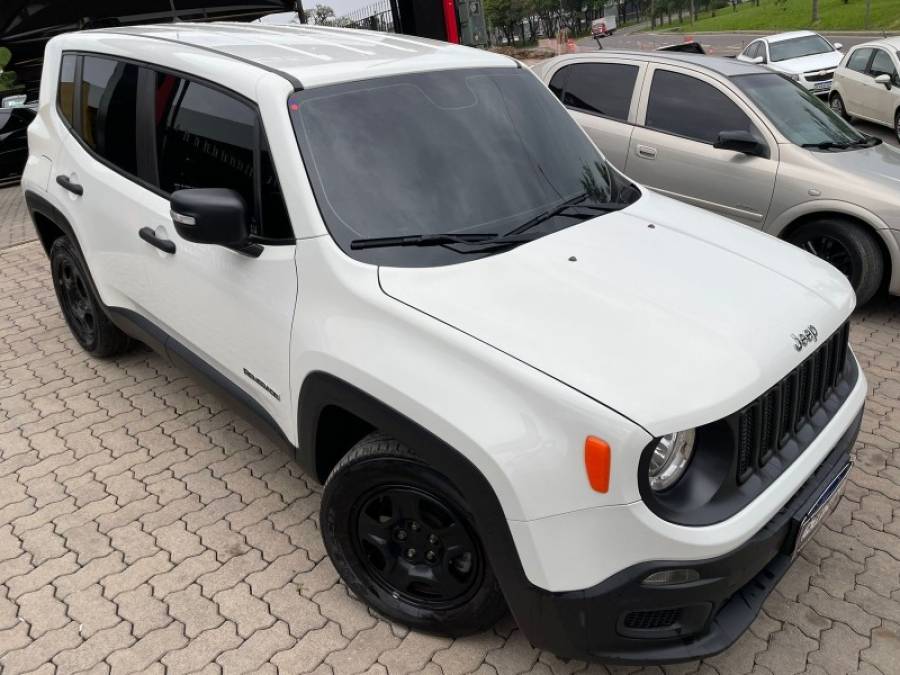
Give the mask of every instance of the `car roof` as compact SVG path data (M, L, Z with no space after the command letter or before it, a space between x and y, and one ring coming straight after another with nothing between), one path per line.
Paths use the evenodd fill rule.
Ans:
M581 53L558 58L567 62L576 62L580 60L593 60L609 58L621 58L658 63L670 63L680 65L687 65L707 70L726 77L747 74L772 73L769 69L733 58L681 52L649 52L622 50L604 50L597 52Z
M763 37L762 39L771 43L794 39L802 37L817 35L814 31L804 30L785 32L773 35Z
M201 63L212 56L221 59L229 59L282 75L296 86L309 87L397 74L457 68L500 67L518 67L519 63L510 57L439 41L405 35L321 26L279 26L255 23L212 22L208 23L184 23L110 28L79 32L79 36L126 36L130 39L159 45L160 41L177 44L180 57L189 59L194 51L194 62Z
M873 47L878 46L891 48L896 50L900 50L900 36L894 36L868 42L855 46L854 49L861 47Z

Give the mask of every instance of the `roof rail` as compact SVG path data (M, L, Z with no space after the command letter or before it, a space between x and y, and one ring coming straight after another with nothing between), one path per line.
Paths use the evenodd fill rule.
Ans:
M258 62L253 60L210 47L172 38L152 34L110 30L103 30L108 34L114 34L126 36L148 38L197 49L211 53L240 62L259 68L279 76L286 80L294 87L295 91L300 91L304 89L301 81L293 75L285 71Z

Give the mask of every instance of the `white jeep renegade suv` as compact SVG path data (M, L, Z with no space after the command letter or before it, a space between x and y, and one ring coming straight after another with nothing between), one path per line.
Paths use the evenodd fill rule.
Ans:
M644 190L612 167L531 70L504 56L409 37L316 27L181 24L91 31L57 37L47 47L38 116L29 131L30 154L22 185L51 267L60 306L78 342L94 356L113 356L140 339L224 393L284 444L305 470L325 483L319 524L331 559L350 589L384 615L418 628L458 635L490 626L508 607L530 640L561 655L620 662L672 662L718 652L739 637L805 541L840 495L861 416L866 382L848 346L848 322L855 296L846 279L829 264L762 233Z

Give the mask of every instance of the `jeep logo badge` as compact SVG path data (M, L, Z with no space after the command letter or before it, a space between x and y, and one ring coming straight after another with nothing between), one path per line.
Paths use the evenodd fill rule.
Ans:
M813 342L817 342L818 331L814 325L810 325L798 334L790 334L794 342L794 347L796 351L801 351L804 347Z

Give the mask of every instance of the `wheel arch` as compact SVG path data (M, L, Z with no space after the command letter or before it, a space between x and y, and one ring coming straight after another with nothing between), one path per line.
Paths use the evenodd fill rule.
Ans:
M874 218L868 219L858 214L854 214L838 209L825 209L801 214L788 221L778 230L771 232L783 240L787 240L797 229L808 223L825 218L832 218L844 220L855 223L871 234L881 254L884 264L884 277L881 282L881 288L888 288L892 294L900 294L900 276L893 275L893 260L900 260L900 248L890 229L883 226L880 227L873 222Z
M424 462L447 477L462 494L475 524L491 565L496 574L511 612L520 626L526 626L533 641L538 636L567 645L574 639L561 628L559 635L550 635L554 630L542 628L542 618L548 609L545 595L527 579L522 562L498 497L489 480L466 456L413 420L350 383L321 370L308 373L301 386L298 405L299 446L297 450L297 461L306 472L324 482L333 467L360 438L351 440L364 429L376 429L389 434L408 447ZM337 431L342 423L356 425L352 431ZM326 443L339 440L336 448L327 448Z
M80 246L71 224L62 213L45 198L32 191L28 190L25 194L26 205L32 218L33 223L45 252L49 255L50 248L55 240L63 236L68 236L81 253Z

